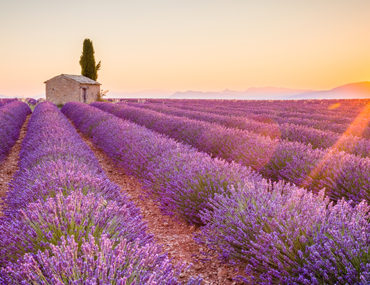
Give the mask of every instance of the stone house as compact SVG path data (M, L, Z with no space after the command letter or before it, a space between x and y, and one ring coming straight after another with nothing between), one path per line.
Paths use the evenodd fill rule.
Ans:
M97 100L100 89L101 84L87 77L80 75L75 75L61 74L50 79L44 82L46 85L46 100L51 102L57 105L62 104L73 101L76 102L91 103Z

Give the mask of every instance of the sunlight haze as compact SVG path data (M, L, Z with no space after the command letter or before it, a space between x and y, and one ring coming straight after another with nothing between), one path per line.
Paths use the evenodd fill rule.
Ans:
M87 37L93 41L96 61L102 60L102 67L98 79L104 88L115 94L148 90L164 93L189 90L214 91L226 89L245 90L251 87L264 87L268 86L307 89L329 89L345 83L370 80L370 0L344 1L340 0L312 1L283 0L259 1L238 0L226 1L211 0L196 1L192 0L126 1L23 1L0 1L0 94L10 96L38 96L44 94L44 81L61 73L80 74L79 60L82 50L82 42Z

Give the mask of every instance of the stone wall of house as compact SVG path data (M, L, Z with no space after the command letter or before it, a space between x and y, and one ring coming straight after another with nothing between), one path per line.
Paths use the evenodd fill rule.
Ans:
M68 102L83 102L83 89L86 88L86 103L91 103L97 100L100 89L100 85L82 84L76 81L66 78L62 76L58 76L47 81L46 84L46 100L50 101L56 105L60 104L64 104Z
M50 101L56 105L60 104L64 104L71 101L80 101L80 90L79 83L75 81L62 77L53 78L46 82L46 100Z

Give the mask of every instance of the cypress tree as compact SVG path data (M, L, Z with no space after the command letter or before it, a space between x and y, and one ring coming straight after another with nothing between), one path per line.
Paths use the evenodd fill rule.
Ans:
M94 50L92 41L89 39L85 39L83 43L83 49L81 57L79 62L81 66L81 74L93 80L96 80L98 76L97 72L100 68L101 64L100 60L96 66L96 64L94 56Z

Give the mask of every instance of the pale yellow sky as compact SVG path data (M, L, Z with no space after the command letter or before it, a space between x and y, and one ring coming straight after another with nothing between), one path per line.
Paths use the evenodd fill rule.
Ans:
M370 80L370 0L309 0L263 0L259 1L237 0L183 0L77 1L15 0L0 2L0 94L12 96L36 96L44 93L44 81L61 73L80 74L79 58L81 54L83 38L90 38L94 44L96 59L103 61L98 80L107 89L114 93L148 90L178 91L189 90L215 91L225 89L244 90L253 86L271 86L310 89L328 89L345 83Z

